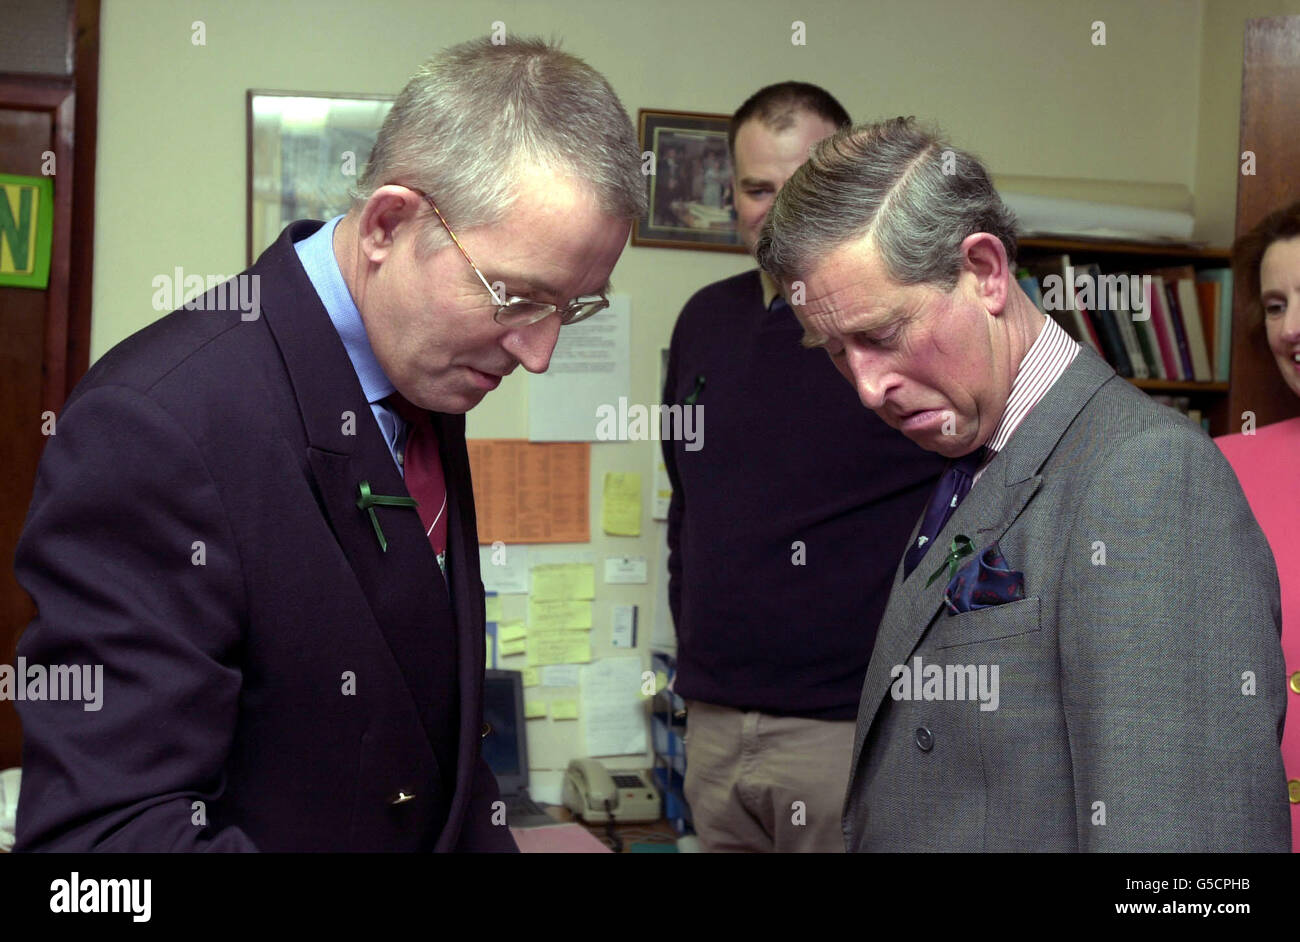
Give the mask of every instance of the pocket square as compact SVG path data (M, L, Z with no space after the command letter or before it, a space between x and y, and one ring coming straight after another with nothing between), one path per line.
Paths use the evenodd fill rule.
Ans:
M945 591L944 601L951 615L1004 604L1025 598L1023 571L1011 570L995 541L983 550L973 555L954 574Z

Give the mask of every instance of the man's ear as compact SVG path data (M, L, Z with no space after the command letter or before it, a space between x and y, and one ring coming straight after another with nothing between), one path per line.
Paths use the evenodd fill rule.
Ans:
M961 244L964 271L974 274L976 293L990 314L1000 315L1006 306L1009 295L1009 279L1012 275L1005 247L999 238L987 232L978 232L966 237Z
M358 223L358 242L362 255L372 263L378 264L385 260L392 251L398 231L404 227L415 230L415 219L422 201L418 195L405 187L391 184L380 187L373 192L362 208Z

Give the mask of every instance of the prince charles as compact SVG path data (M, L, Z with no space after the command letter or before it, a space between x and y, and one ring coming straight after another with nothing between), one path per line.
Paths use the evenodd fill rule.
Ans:
M904 118L842 131L820 144L777 196L758 246L759 263L783 283L810 347L823 347L867 407L918 444L952 459L900 562L863 686L842 827L850 851L1287 851L1290 843L1287 791L1279 747L1285 704L1278 579L1272 555L1227 462L1197 426L1151 401L1039 311L1017 284L1015 223L979 162Z

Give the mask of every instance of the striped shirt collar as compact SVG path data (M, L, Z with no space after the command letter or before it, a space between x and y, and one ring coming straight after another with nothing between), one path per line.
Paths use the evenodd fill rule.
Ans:
M1002 419L987 444L988 451L980 474L996 454L1003 450L1021 423L1072 363L1082 348L1050 317L1046 317L1044 326L1022 360L1017 371Z

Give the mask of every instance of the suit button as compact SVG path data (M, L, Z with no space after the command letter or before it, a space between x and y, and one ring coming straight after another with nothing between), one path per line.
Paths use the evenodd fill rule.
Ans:
M933 748L934 742L934 738L930 730L924 727L920 727L915 731L914 739L917 746L923 751L928 752Z
M492 728L490 723L484 722L481 728L481 738L485 738L492 732Z
M398 805L406 803L414 799L415 793L404 790L400 790L394 795L387 800L390 805Z
M1289 798L1291 803L1300 804L1300 780L1294 779L1288 780L1288 790Z
M1300 671L1296 671L1291 674L1289 680L1290 689L1295 693L1300 694Z

